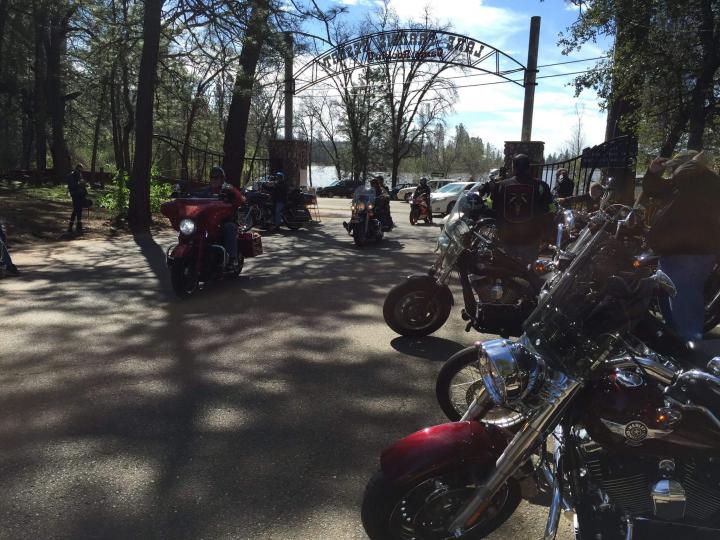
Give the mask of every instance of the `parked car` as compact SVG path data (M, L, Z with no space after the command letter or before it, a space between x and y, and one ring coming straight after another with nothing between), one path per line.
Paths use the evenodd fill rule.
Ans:
M351 179L342 179L334 182L328 186L317 188L316 195L320 197L340 197L351 198L354 192L359 186L363 185L363 182L355 182Z
M411 183L398 183L396 187L390 190L390 198L393 200L399 200L398 196L397 196L399 191L406 188L413 188L413 191L417 186L417 184Z
M460 195L465 191L469 190L477 182L453 182L443 186L430 194L430 204L432 213L445 215L450 213Z
M409 203L416 187L418 187L413 185L399 190L396 196L398 200L403 200ZM430 187L431 191L435 191L441 187L451 183L456 182L456 180L448 179L429 179L428 182L428 186Z

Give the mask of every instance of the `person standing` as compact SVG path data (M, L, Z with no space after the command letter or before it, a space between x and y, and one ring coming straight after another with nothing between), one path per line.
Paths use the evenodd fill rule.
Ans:
M556 173L556 183L553 189L553 193L556 198L565 198L570 197L573 195L575 184L573 180L569 175L567 169L561 168Z
M83 233L82 215L87 194L87 189L82 174L84 168L82 164L78 163L73 171L69 175L67 181L67 188L72 200L73 210L71 214L67 232L72 234L73 226L77 220L76 232L79 234Z
M7 237L4 231L2 223L0 223L0 261L5 267L7 273L12 276L19 276L19 271L16 265L13 264L9 251L7 247Z
M666 321L683 340L690 341L702 339L704 322L704 286L714 266L719 249L718 242L720 235L720 177L709 168L704 154L691 150L677 154L671 159L659 157L652 161L643 179L643 190L646 195L663 200L667 204L658 213L652 224L647 237L648 244L660 257L659 268L668 275L675 285L678 294L673 298L667 299L661 307ZM663 170L669 170L670 176L666 179L662 177Z
M422 197L428 209L428 217L429 223L432 223L432 210L430 202L430 198L431 190L429 186L427 177L420 177L419 183L414 192L412 198L413 201L418 198Z
M529 157L524 154L518 154L513 159L513 177L497 182L491 187L490 198L492 202L492 209L497 218L500 237L506 252L526 264L534 263L539 253L541 241L546 234L554 207L553 199L548 185L532 177Z
M274 225L275 231L279 229L283 221L282 214L286 204L288 189L287 181L283 172L277 172L275 175L273 192L274 212Z

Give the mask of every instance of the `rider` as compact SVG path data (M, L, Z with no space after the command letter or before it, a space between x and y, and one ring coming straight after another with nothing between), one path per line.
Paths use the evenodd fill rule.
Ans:
M393 228L394 226L390 211L390 198L389 193L384 184L384 178L382 175L378 175L371 180L371 185L374 189L376 194L375 210L381 223L386 227Z
M571 197L573 193L575 184L572 178L570 177L567 169L561 168L556 173L556 184L553 189L553 193L556 198L564 198Z
M492 186L490 195L493 210L498 220L500 238L507 253L527 264L534 263L539 253L540 243L548 228L548 220L552 215L554 205L549 186L545 183L534 178L531 174L530 161L526 154L518 154L513 159L513 177L496 183Z
M599 209L602 197L605 191L601 183L599 182L592 182L589 187L588 193L580 195L561 198L557 198L556 202L562 206L578 205L583 210L587 212L593 212Z
M288 188L287 182L283 172L277 172L275 175L273 195L274 211L274 220L275 230L279 229L282 223L282 213L286 203Z
M222 223L223 237L223 246L227 252L232 266L238 265L238 247L237 243L238 231L238 227L234 218L237 208L245 204L245 197L237 188L226 182L224 170L219 166L214 166L211 171L210 176L210 185L194 192L192 196L201 197L212 197L219 196L223 197L233 205L233 218L227 220Z
M431 190L429 186L427 177L420 177L419 184L413 194L413 200L422 197L424 200L428 208L428 217L430 222L432 223L432 215L430 203L430 196Z
M483 198L487 196L492 192L493 186L502 181L507 179L507 168L503 166L499 168L496 175L491 175L488 181L481 186L478 192L479 196Z

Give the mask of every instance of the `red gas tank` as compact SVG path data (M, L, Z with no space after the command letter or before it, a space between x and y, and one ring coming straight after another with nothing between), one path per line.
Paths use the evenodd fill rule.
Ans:
M589 387L589 402L584 423L591 438L610 452L633 453L663 457L672 456L717 454L720 449L720 430L702 414L694 411L680 411L666 406L663 391L656 383L647 381L642 375L630 370L619 370L603 377Z

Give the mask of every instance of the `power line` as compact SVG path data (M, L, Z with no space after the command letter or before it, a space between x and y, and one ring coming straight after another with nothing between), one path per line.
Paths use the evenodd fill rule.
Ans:
M540 68L545 67L549 67L561 65L591 61L609 58L609 56L600 56L598 57L567 61L548 64L540 65L536 67Z

